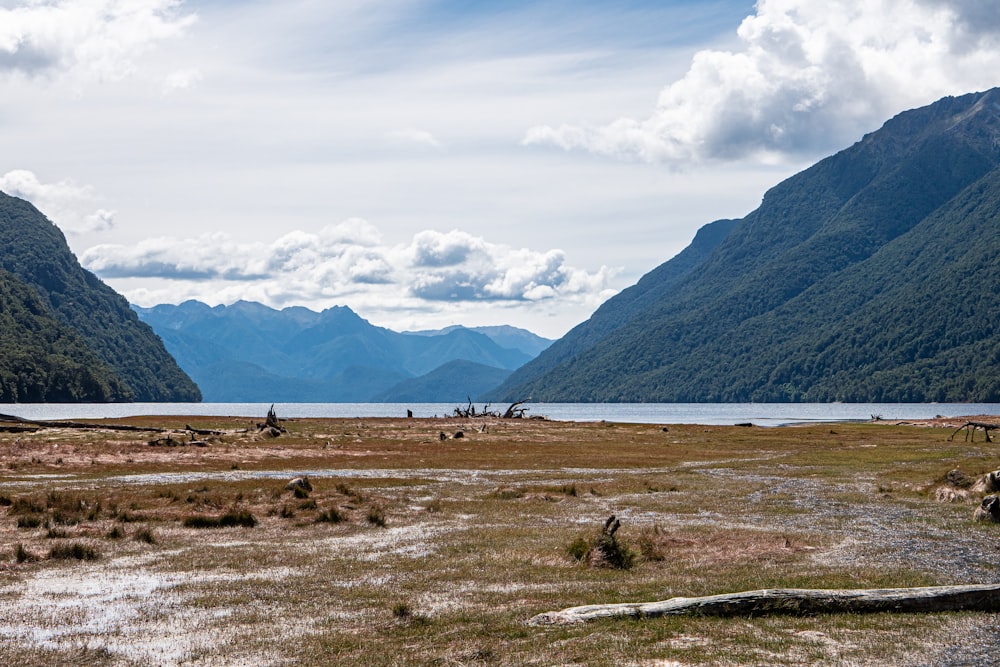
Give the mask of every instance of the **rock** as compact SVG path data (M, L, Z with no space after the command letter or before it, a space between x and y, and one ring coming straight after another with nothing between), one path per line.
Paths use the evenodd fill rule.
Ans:
M943 486L937 488L934 495L935 501L941 503L945 503L964 502L968 500L970 495L968 490L959 488L952 486Z
M307 476L303 476L301 477L297 477L289 481L285 486L285 490L291 490L300 489L306 492L312 492L313 488Z
M977 481L957 468L947 472L946 480L950 485L961 488L969 488Z
M987 473L977 480L971 487L971 491L977 494L992 493L1000 490L1000 470Z
M1000 523L1000 498L995 495L991 495L984 497L981 504L975 511L973 517L974 521L987 521L995 523Z

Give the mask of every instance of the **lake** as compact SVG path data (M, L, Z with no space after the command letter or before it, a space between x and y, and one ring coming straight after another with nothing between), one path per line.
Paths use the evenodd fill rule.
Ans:
M776 426L818 421L828 422L870 420L874 414L888 421L985 414L1000 415L1000 404L943 403L931 404L831 403L600 403L528 403L528 416L544 416L554 420L575 421L601 421L661 424L677 423L723 425L749 422L761 426ZM114 404L0 404L0 412L37 420L114 418L145 415L241 416L264 420L270 405L265 403L118 403ZM333 418L369 417L403 417L411 409L415 417L448 416L459 403L275 403L275 411L280 418L322 417ZM497 410L507 409L504 404L491 407Z

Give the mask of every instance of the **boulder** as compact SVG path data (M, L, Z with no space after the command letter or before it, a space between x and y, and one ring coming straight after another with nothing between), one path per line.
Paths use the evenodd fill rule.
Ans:
M307 492L312 492L313 488L307 476L303 476L301 477L297 477L289 481L285 486L285 490L293 491L297 489Z
M981 504L975 511L973 517L974 521L987 521L995 523L1000 523L1000 498L996 495L991 495L984 497Z
M1000 470L996 470L988 473L979 478L971 487L971 491L978 494L988 494L1000 491Z

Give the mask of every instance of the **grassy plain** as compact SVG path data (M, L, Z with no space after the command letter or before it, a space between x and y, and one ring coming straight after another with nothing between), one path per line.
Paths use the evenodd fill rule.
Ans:
M145 417L125 420L130 425L223 430L196 446L150 446L159 433L54 428L0 435L0 662L22 665L340 664L349 665L638 665L965 664L969 640L997 642L998 615L981 613L786 616L726 619L689 617L601 622L565 627L528 627L534 614L581 604L645 601L776 587L856 588L1000 582L999 528L970 521L976 498L954 503L935 503L933 491L954 467L973 475L1000 467L995 444L947 439L954 429L880 423L767 428L552 422L542 420L372 419L288 420L286 435L264 439L248 419ZM612 513L623 523L616 537L637 556L631 569L593 567L571 554L573 543L592 540ZM284 487L289 478L308 473L315 490L298 496Z

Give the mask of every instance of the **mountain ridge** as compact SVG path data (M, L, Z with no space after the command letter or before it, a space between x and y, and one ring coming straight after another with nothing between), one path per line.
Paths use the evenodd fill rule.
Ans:
M520 349L502 346L485 333L461 326L433 332L396 332L367 322L347 306L337 306L318 312L297 306L278 310L253 302L237 302L229 306L209 306L195 300L176 305L162 304L148 308L132 306L140 318L156 330L182 367L199 383L207 400L222 402L247 401L324 402L379 402L400 384L400 392L417 381L434 395L456 395L462 400L493 386L533 356ZM499 339L537 347L542 338L512 327L484 328ZM469 363L441 371L441 367L456 360Z
M933 380L910 377L891 354L904 334L908 340L930 338L930 333L907 329L881 316L868 293L895 280L879 263L905 272L905 258L931 247L959 254L972 232L945 234L942 229L962 230L974 223L964 213L992 202L1000 185L993 175L1000 164L1000 92L996 89L941 101L894 117L853 145L769 189L758 208L740 220L696 267L671 284L654 284L655 297L635 312L617 295L604 304L604 319L618 318L609 332L588 320L523 367L489 396L495 400L582 401L665 401L994 400L1000 397L993 385L958 363L971 364L970 349L983 351L1000 342L987 335L977 337L966 350L941 349L915 366L936 374ZM981 301L986 318L998 309L985 268L978 282L956 286L964 298ZM939 321L930 294L901 289L896 296L904 310L913 301ZM881 354L850 331L856 324L890 354ZM662 272L675 263L676 257L646 275ZM955 343L966 338L945 326ZM574 353L557 358L554 353L570 348ZM988 240L990 250L1000 253L991 236ZM940 270L934 279L948 285ZM815 295L829 293L825 303Z

